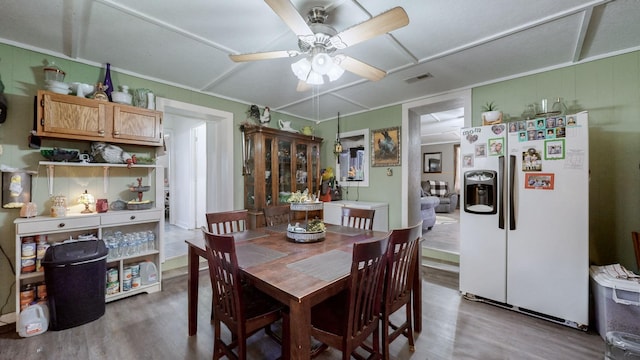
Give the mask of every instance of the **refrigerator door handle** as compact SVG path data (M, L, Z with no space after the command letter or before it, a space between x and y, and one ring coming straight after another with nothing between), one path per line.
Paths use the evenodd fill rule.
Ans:
M500 229L505 229L505 223L504 202L504 187L505 181L504 183L505 178L504 173L505 173L504 169L505 161L504 156L499 156L498 161L498 181L499 185L498 196L498 217L499 225L498 223Z
M515 178L516 156L514 155L510 155L509 172L509 224L509 230L516 230L515 206L515 202L514 198L515 192Z

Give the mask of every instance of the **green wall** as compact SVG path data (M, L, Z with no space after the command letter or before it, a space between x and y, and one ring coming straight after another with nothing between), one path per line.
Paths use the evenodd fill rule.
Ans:
M65 82L73 82L96 83L104 78L104 67L94 66L55 57L5 44L0 44L0 74L5 87L4 93L9 103L7 122L0 124L0 143L4 151L0 158L0 163L9 167L37 171L32 180L32 201L36 203L40 214L46 214L50 206L46 176L46 169L37 163L43 159L38 150L29 148L27 139L33 123L34 115L34 98L38 89L44 88L43 68L49 61L53 61L66 72ZM142 88L151 89L157 96L234 113L234 127L239 130L234 131L234 183L243 184L241 166L240 135L239 124L247 119L246 112L249 105L199 93L194 91L119 73L113 69L113 63L111 74L114 85L128 85L131 89ZM91 193L102 194L102 169L98 167L85 169L57 167L53 193L66 195L68 203L73 203L84 187ZM114 199L119 197L124 199L130 195L126 189L134 182L136 177L146 177L146 169L112 169L109 179L108 198ZM14 277L11 267L4 256L0 254L0 316L15 311L13 287ZM19 210L0 208L0 245L15 264L15 232L13 222L19 215ZM47 147L55 146L85 150L89 150L89 143L45 139L41 145ZM272 111L272 120L269 126L277 128L277 119L291 120L296 128L310 123L305 120ZM244 208L242 189L240 185L234 195L234 208ZM125 150L140 155L148 152L150 148L122 145ZM327 137L334 137L335 132ZM148 192L149 198L154 195Z
M343 199L376 202L385 202L389 204L389 228L401 227L401 167L391 167L393 175L387 176L387 166L383 167L370 167L370 175L369 187L359 187L353 186L343 190ZM344 132L365 129L373 130L390 127L401 126L402 118L402 105L397 105L355 115L340 118L340 131ZM324 145L321 150L321 163L323 168L330 167L335 168L335 157L333 153L333 146L337 129L337 120L321 122L317 127L321 133L331 135L324 135Z
M589 195L590 211L589 221L590 237L590 261L596 265L620 263L633 271L637 270L631 239L631 232L640 230L640 168L640 51L621 55L480 87L473 89L473 117L475 126L480 124L481 105L493 100L505 114L516 120L528 104L547 98L551 100L562 96L570 111L589 111L590 185ZM545 226L541 221L541 234Z

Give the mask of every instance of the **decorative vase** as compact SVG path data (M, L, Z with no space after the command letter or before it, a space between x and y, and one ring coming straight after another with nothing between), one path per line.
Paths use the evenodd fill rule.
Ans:
M110 63L106 63L106 71L105 78L103 83L104 87L104 92L107 94L109 101L112 101L111 92L114 90L111 78L110 69Z

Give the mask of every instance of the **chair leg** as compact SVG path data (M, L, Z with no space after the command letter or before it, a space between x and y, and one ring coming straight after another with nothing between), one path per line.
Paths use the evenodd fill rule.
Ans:
M389 332L389 315L383 312L382 315L382 325L380 331L381 329L382 335L382 358L386 360L390 358L389 349L390 344L389 335L388 330Z
M415 352L415 345L414 340L413 329L412 306L411 302L408 302L405 307L406 309L406 320L407 328L404 332L404 334L408 339L409 344L409 348L411 352Z

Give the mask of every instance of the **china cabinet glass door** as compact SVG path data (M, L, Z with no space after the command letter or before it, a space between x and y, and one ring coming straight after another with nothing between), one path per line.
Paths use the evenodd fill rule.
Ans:
M294 191L292 177L292 169L291 165L292 161L291 157L292 153L292 142L288 140L278 140L278 163L279 185L279 193L290 193Z

